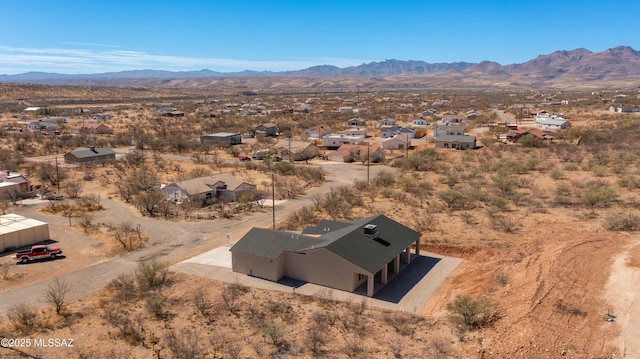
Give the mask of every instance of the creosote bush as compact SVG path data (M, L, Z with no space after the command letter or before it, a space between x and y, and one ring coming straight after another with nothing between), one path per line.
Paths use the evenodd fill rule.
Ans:
M453 323L469 330L476 330L490 325L500 318L496 309L496 305L489 297L483 297L473 298L468 295L458 295L453 301L447 304L447 308L451 313L449 320Z

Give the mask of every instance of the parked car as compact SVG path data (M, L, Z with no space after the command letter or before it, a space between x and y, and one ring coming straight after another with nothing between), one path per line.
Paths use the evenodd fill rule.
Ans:
M62 253L61 249L57 247L51 247L47 245L33 245L30 250L19 251L11 258L19 261L25 264L32 260L50 258L55 260L56 256Z
M243 156L239 158L239 160L244 162L245 161L251 161L251 158L247 156Z

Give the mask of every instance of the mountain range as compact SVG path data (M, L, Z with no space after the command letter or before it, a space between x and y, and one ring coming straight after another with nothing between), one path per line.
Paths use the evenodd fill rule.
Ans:
M640 83L640 52L626 46L620 46L600 52L592 52L583 48L567 51L558 51L518 64L501 65L495 62L485 61L478 63L459 62L447 63L430 63L419 61L388 60L344 68L328 65L316 66L301 70L284 72L248 71L225 73L207 70L178 72L155 70L139 70L83 75L72 75L38 72L32 72L14 75L0 75L0 83L26 83L56 85L114 86L189 87L207 88L225 85L258 85L248 79L260 79L260 87L285 87L304 84L305 87L340 87L356 85L366 87L454 87L465 88L492 87L577 88L638 87Z

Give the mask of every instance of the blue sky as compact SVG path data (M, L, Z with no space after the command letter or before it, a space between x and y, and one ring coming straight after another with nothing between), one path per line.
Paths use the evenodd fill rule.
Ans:
M173 1L163 0L0 0L0 74L13 74L34 71L66 73L94 73L140 69L153 69L179 71L207 69L217 71L266 70L275 71L294 70L325 64L343 67L387 59L420 60L433 63L463 61L469 62L494 61L502 64L521 63L554 51L584 48L596 52L623 45L640 50L640 23L637 19L640 8L639 0L584 1L474 0L393 1L363 0L290 1L194 0Z

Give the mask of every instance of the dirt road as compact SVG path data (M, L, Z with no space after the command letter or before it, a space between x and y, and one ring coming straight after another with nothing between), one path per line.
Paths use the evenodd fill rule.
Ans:
M110 259L88 267L81 264L60 276L73 286L69 296L69 300L77 300L104 287L107 283L121 274L129 272L141 261L154 259L173 264L220 246L229 244L226 238L227 233L232 235L233 240L237 240L252 227L272 227L272 212L268 210L237 218L209 221L187 222L176 223L142 216L131 207L110 199L104 199L100 202L106 209L95 216L94 222L118 223L129 222L139 226L150 239L149 246L122 257ZM276 221L282 220L303 206L311 204L311 197L315 194L326 193L336 186L353 183L357 179L363 180L367 178L367 167L357 164L329 163L312 164L326 170L327 182L310 190L306 195L294 200L285 201L276 206ZM13 304L25 302L43 306L42 294L54 278L42 272L42 280L19 288L0 291L0 314L5 313ZM43 205L22 206L17 213L49 222L64 224L68 219L61 217L43 216L36 211ZM369 168L371 178L383 171L395 173L395 169L386 166L376 165ZM65 258L66 264L73 263L74 258ZM54 262L47 265L57 265Z

